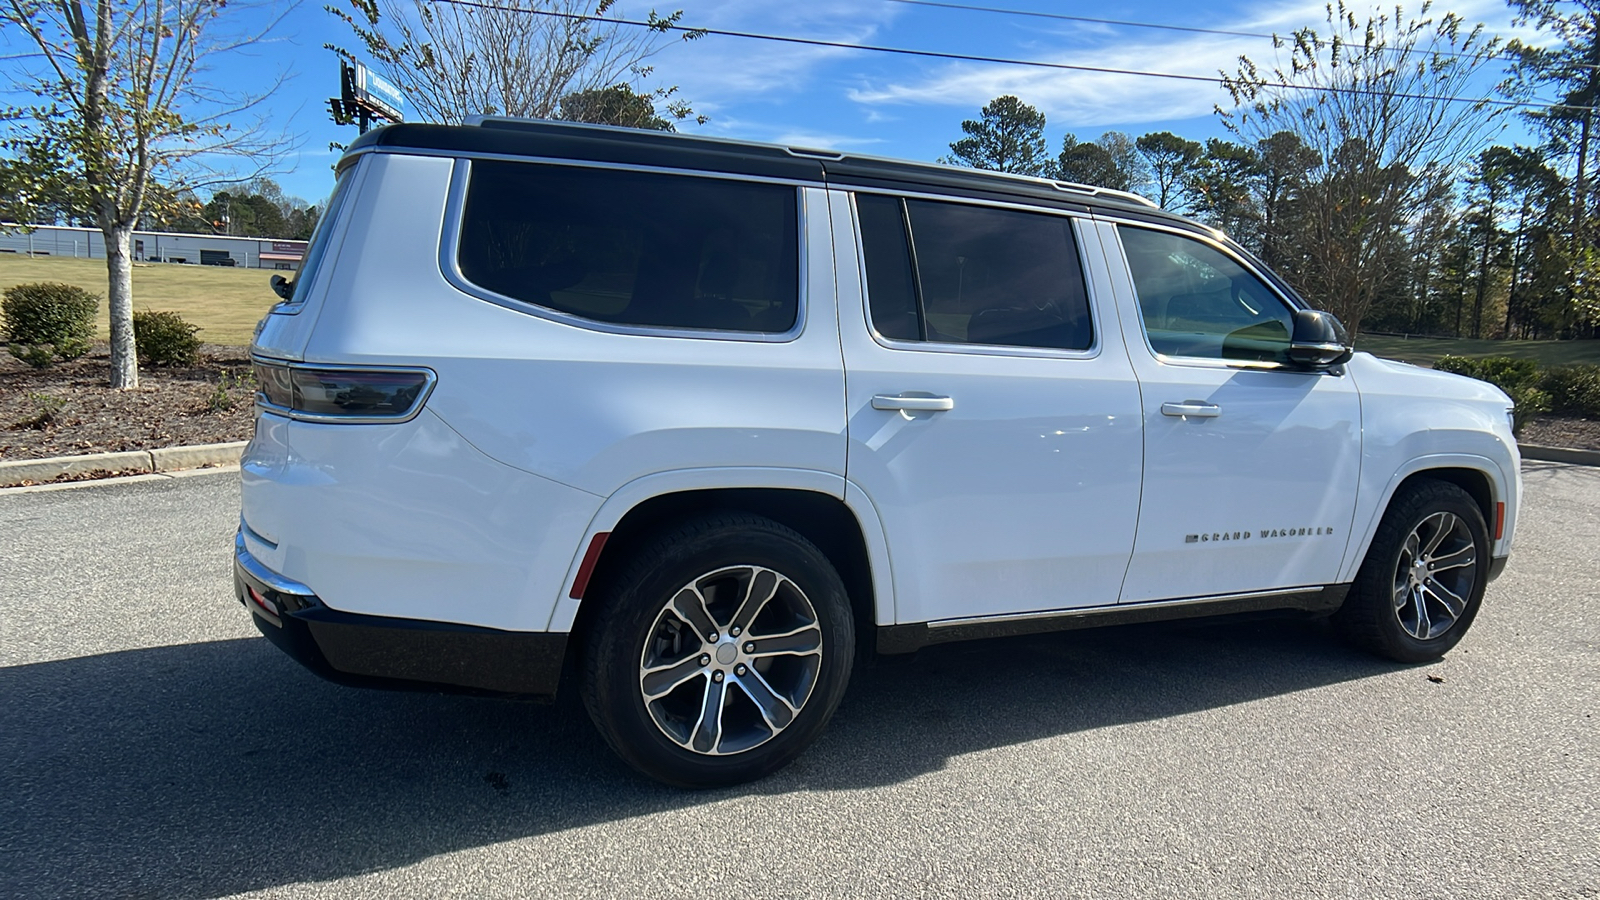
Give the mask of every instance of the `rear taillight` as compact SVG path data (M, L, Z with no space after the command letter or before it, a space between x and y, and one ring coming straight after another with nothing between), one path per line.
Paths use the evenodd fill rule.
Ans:
M419 411L435 381L434 372L426 369L312 365L257 358L253 362L257 388L257 404L267 411L306 421L353 423L390 423L408 420Z

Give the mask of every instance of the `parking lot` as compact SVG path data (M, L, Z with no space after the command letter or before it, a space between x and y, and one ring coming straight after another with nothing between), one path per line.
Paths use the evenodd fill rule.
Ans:
M686 793L641 780L613 758L573 701L544 706L445 696L351 690L322 682L262 640L230 593L229 559L239 503L236 474L0 495L0 896L266 896L951 897L1077 896L1600 897L1600 469L1529 462L1516 552L1464 644L1438 665L1399 667L1344 648L1321 623L1270 621L1146 626L939 647L859 673L828 733L790 770L741 789Z

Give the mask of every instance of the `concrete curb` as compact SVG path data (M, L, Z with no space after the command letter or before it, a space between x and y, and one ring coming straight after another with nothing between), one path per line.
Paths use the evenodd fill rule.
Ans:
M152 450L88 454L73 456L0 462L0 487L9 487L26 483L45 484L63 475L82 476L99 471L126 475L157 474L209 466L238 465L246 441L185 446Z
M1519 450L1523 459L1558 462L1591 466L1600 466L1600 451L1551 447L1535 445L1519 444Z

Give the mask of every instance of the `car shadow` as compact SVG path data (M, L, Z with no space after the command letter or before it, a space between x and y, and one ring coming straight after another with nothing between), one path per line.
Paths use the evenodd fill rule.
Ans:
M734 789L696 792L666 788L635 775L612 756L573 700L547 706L452 696L364 691L327 684L300 668L260 638L145 649L0 669L0 894L7 896L212 896L397 868L437 854L706 803L736 795L875 788L939 770L954 756L1048 737L1212 709L1392 671L1393 666L1345 649L1320 622L1274 621L1150 625L942 646L860 670L827 733L796 764L764 781Z

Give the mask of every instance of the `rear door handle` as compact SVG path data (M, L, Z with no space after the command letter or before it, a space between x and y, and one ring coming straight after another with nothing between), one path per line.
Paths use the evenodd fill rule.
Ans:
M953 409L953 401L950 397L940 396L904 396L880 394L872 397L872 408L882 410L917 411L947 411Z
M1187 400L1182 402L1166 402L1161 405L1161 413L1166 416L1179 417L1211 418L1220 416L1221 410L1220 405L1194 400Z

